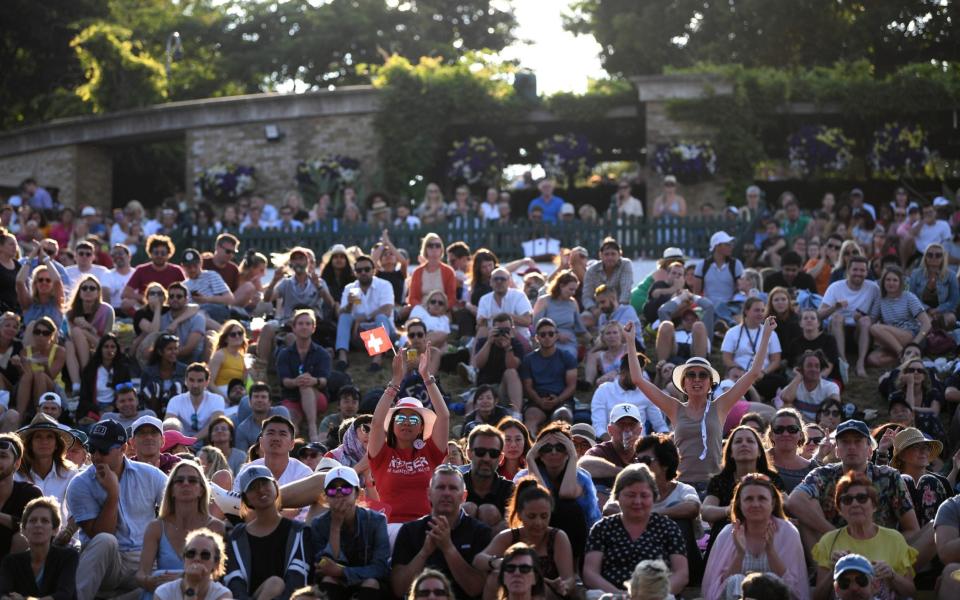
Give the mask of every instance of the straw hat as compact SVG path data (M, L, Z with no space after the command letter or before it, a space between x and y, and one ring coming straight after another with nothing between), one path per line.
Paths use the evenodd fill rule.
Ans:
M897 433L894 438L893 453L893 458L896 459L900 453L912 446L919 444L929 444L932 452L931 459L940 455L943 449L943 444L937 440L927 438L919 429L912 427L908 427Z

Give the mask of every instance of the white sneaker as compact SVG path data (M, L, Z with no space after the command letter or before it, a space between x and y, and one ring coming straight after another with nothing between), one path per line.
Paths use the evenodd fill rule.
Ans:
M459 362L457 367L458 373L464 383L472 386L476 385L478 370L474 367L463 362Z

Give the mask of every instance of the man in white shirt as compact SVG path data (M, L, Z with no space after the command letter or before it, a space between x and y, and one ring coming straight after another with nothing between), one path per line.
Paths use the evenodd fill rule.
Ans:
M794 407L809 421L815 421L817 411L824 400L831 399L841 400L839 386L835 383L822 377L822 373L827 366L827 360L821 351L808 350L803 353L799 360L799 367L794 369L794 377L781 394L784 405Z
M635 386L630 377L628 361L626 355L621 361L618 380L605 382L597 388L591 401L591 420L594 431L601 435L600 440L610 439L607 431L611 412L615 406L622 404L629 404L637 408L641 426L650 423L654 432L665 433L671 431L661 411ZM644 434L652 433L647 430Z
M501 313L510 314L519 336L518 338L525 347L529 349L529 327L532 323L532 307L526 295L520 290L510 287L511 275L505 268L498 267L491 274L491 284L493 291L482 296L479 302L477 312L477 338L488 337L489 333L488 329L493 317Z
M213 418L224 414L225 404L223 397L207 390L210 373L205 363L193 363L187 367L185 382L188 392L177 395L170 399L166 409L166 418L175 417L182 423L182 434L204 440L209 437L209 426Z
M183 283L190 293L192 301L200 305L201 310L205 312L218 326L230 318L230 307L234 299L233 293L218 272L202 269L200 252L193 248L189 248L183 252L181 264L186 277Z
M916 253L924 253L929 245L936 243L943 244L952 240L953 236L948 222L937 218L936 208L931 204L925 204L922 209L922 218L912 226L902 242L901 258L904 262L912 259Z
M341 297L340 308L337 325L336 346L338 365L345 364L351 343L360 343L359 332L383 326L391 340L395 340L397 336L393 323L394 296L392 286L388 281L374 276L375 266L372 258L362 254L354 260L355 281L345 287ZM378 354L371 359L370 371L379 371L383 354Z
M243 467L234 482L234 491L240 491L238 483L241 479L240 474L245 469L253 465L262 465L268 468L280 486L303 479L313 474L312 470L299 460L291 457L290 453L294 447L295 429L290 420L280 415L273 415L264 420L259 442L261 458L252 461ZM307 506L302 509L284 509L285 516L303 521L307 512Z
M847 335L855 335L857 340L858 355L856 367L857 376L866 376L865 363L870 344L869 330L871 322L869 315L872 305L880 296L880 288L875 282L866 280L867 270L867 257L854 255L849 259L845 280L832 283L827 289L818 311L821 320L825 321L829 318L828 329L836 339L842 360L845 355Z
M111 299L112 289L107 289L104 279L109 274L109 270L101 265L94 264L95 252L94 246L91 242L84 240L76 244L75 250L76 264L65 268L70 284L63 290L68 303L76 287L82 278L88 275L94 276L101 284L103 300Z
M117 312L121 309L122 301L122 292L125 287L132 276L134 271L130 263L131 258L129 249L126 245L120 244L116 244L111 248L110 255L115 267L108 271L101 280L105 295L109 289L110 303Z

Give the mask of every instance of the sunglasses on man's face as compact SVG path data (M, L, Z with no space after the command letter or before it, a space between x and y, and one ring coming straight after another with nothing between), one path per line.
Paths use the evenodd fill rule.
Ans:
M372 267L355 267L355 270L354 268L355 273L368 273L372 271Z
M841 576L841 578L837 580L838 587L842 590L846 590L854 583L861 588L865 588L869 585L869 581L866 575L862 573L858 573L852 577L845 577Z
M426 334L423 332L408 332L407 334L408 338L413 339L423 338Z
M77 251L77 256L93 256L93 253L90 251Z
M502 276L491 277L491 281L496 283L500 283L507 282L509 278Z
M533 566L526 564L508 564L502 566L502 570L506 573L513 573L518 572L522 574L530 574L533 570Z
M483 458L488 456L492 459L498 459L502 451L498 449L486 448L473 448L472 451L477 458Z
M181 300L186 298L186 296L182 294L169 294L168 297L171 300Z

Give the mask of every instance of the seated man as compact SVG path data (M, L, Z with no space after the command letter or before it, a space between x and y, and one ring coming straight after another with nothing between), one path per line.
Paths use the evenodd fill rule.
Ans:
M252 385L249 392L250 414L236 425L234 440L234 447L246 452L259 438L262 431L263 422L270 416L279 415L289 419L290 415L288 409L283 406L272 406L269 386L261 381Z
M485 581L485 574L474 568L472 564L474 557L488 545L492 538L491 530L488 526L464 513L461 507L467 494L463 477L457 468L448 464L442 464L434 470L428 493L432 512L418 520L405 523L400 528L395 541L392 559L391 583L394 594L401 597L405 595L414 579L426 568L435 569L445 574L450 580L456 598L480 597Z
M597 322L597 327L601 329L607 323L613 321L625 326L629 323L633 323L638 347L643 349L642 328L639 317L630 303L618 303L618 294L616 288L602 284L595 290L596 304L598 309Z
M610 412L609 420L604 433L606 440L587 451L585 456L578 462L578 466L590 473L597 487L598 497L601 505L605 504L616 477L624 467L635 462L636 452L636 441L643 437L644 416L635 405L628 403L615 405Z
M652 431L665 433L671 431L660 409L653 405L643 392L638 390L630 375L628 358L624 356L621 360L617 380L604 383L597 388L591 401L591 417L593 430L600 433L600 440L609 440L608 427L611 416L616 409L624 404L634 406L639 412L639 419L641 426L645 428L647 423L651 425Z
M345 287L341 297L337 327L336 348L338 370L345 370L348 352L351 344L362 346L358 333L381 326L393 340L397 337L393 322L394 298L392 285L387 281L375 276L375 264L370 256L362 255L355 259L353 269L357 279ZM372 357L369 371L379 371L383 354L378 354Z
M707 358L712 346L710 336L708 332L712 330L702 321L691 303L683 302L677 312L671 315L670 319L662 320L657 330L656 343L656 356L668 358L675 363L681 363L695 356Z
M944 564L938 597L941 600L951 600L960 597L960 579L956 576L960 571L960 496L954 496L943 503L938 510L935 521L935 542L940 562Z
M583 279L583 288L584 292L581 298L581 304L585 310L581 317L584 325L591 329L595 326L602 326L602 322L598 322L601 310L597 296L597 289L602 285L613 290L615 304L629 306L631 290L633 283L633 262L623 256L619 243L613 237L606 237L602 242L599 250L600 260L588 267ZM636 310L633 315L636 319Z
M848 554L837 560L833 570L834 594L838 600L869 600L876 597L877 579L873 563L859 554ZM955 595L945 596L941 595L940 598L955 598Z
M573 395L576 389L578 360L567 352L556 347L558 329L550 318L543 318L536 325L536 335L539 347L524 357L519 371L527 403L523 410L525 425L534 436L548 417L551 421L561 419L572 422L573 418L574 402Z
M780 393L785 406L791 406L797 409L808 420L813 420L820 405L823 401L829 398L840 400L840 390L837 384L823 377L823 373L827 367L827 360L821 351L805 351L799 359L799 367L794 368L792 381Z
M116 412L104 412L101 417L102 420L111 419L115 420L128 429L140 418L146 416L156 417L156 413L150 409L145 409L139 410L139 396L136 388L132 382L124 382L116 384L114 388L114 401L116 408Z
M529 344L527 331L532 322L532 307L530 301L522 291L510 286L511 274L506 268L498 267L491 274L490 281L493 291L482 296L479 301L477 311L477 339L489 337L489 329L494 316L504 313L509 314L518 330L520 340L525 346Z
M185 383L188 391L171 398L166 408L166 418L176 418L181 424L181 432L188 436L204 440L209 438L209 427L212 420L216 417L224 414L225 404L223 397L208 390L210 372L205 363L192 363L187 368Z
M108 420L95 423L88 436L87 444L92 456L92 465L72 479L67 489L66 499L69 512L80 528L80 538L83 545L80 568L76 575L76 597L80 600L93 600L96 596L113 598L137 588L136 574L146 528L155 517L164 495L167 479L161 470L149 464L132 461L126 457L128 438L126 430L117 421Z
M467 440L469 464L462 467L467 494L463 509L465 513L480 520L491 528L493 534L506 527L506 508L514 489L513 482L502 477L497 472L504 443L503 433L498 429L489 425L481 424L474 428L470 433Z
M792 297L796 298L797 290L805 290L813 294L817 293L816 283L811 275L801 270L803 259L799 254L793 251L786 251L781 259L781 269L763 277L763 291L768 293L776 287L784 287L788 289Z
M849 258L845 279L830 284L825 293L818 311L820 318L825 321L829 318L827 326L835 339L842 359L846 356L848 339L855 337L857 350L856 374L861 377L866 377L865 361L870 347L871 308L880 296L879 286L875 282L866 280L868 261L866 257L855 255Z
M131 459L135 461L153 465L168 475L175 464L180 462L180 458L174 455L160 451L165 442L162 423L156 416L143 416L135 421L129 430L136 454Z
M180 341L177 357L182 362L207 362L212 354L212 344L208 344L205 337L206 327L206 319L203 314L197 313L180 321L173 331ZM162 314L160 322L161 331L168 330L172 327L177 319L188 314L188 289L183 283L177 282L170 285L168 289L168 298L169 310Z
M476 340L476 351L471 362L476 371L475 385L499 385L501 398L507 398L514 412L519 413L522 407L523 390L519 374L519 370L524 353L523 347L516 337L511 315L507 313L499 313L493 317L493 326L488 336Z
M230 318L230 307L233 303L234 297L232 291L217 271L203 269L201 265L201 254L197 249L189 248L183 252L181 264L186 276L184 283L190 293L191 300L200 305L201 309L217 324L221 324Z
M294 343L279 350L276 359L277 373L281 380L283 403L299 422L301 412L307 423L308 440L312 442L320 441L317 419L319 413L326 411L328 399L324 393L330 373L331 360L328 351L312 340L317 325L314 313L311 309L300 309L295 312L290 322L293 329Z
M122 305L124 310L131 314L140 306L148 284L157 283L169 290L171 285L184 280L185 276L181 268L169 262L175 251L175 246L169 237L162 235L151 235L146 241L146 249L152 261L137 266L122 292L123 300Z
M834 501L835 487L842 476L849 471L865 473L877 489L879 496L874 521L880 526L896 529L902 533L909 544L921 552L917 564L923 564L934 555L932 525L921 529L906 485L897 470L869 462L876 444L870 434L869 428L861 421L849 420L839 424L836 430L836 453L841 462L820 466L807 474L802 483L795 488L786 500L785 509L797 519L799 529L805 548L811 549L823 535L846 524Z

